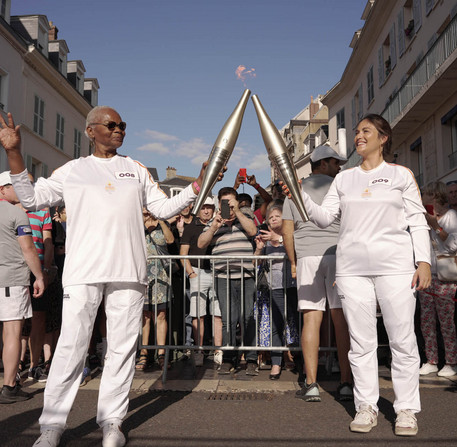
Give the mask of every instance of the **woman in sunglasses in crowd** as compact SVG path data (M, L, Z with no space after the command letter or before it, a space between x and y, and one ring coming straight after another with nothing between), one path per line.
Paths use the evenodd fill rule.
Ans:
M107 320L107 354L100 386L97 414L97 422L103 429L103 446L117 447L125 445L126 441L120 427L128 408L128 395L134 373L136 348L147 281L146 252L142 211L143 205L159 219L166 219L175 215L196 199L204 172L204 166L197 181L172 198L168 198L153 180L145 167L128 157L119 155L116 150L123 144L126 126L115 109L99 105L90 111L86 119L86 133L93 147L93 155L70 161L55 171L48 179L40 178L33 187L29 181L20 149L20 127L14 125L12 115L8 113L8 124L0 115L0 144L5 148L10 165L12 181L23 206L30 210L59 205L65 202L67 217L66 258L62 280L64 289L62 328L44 395L44 408L40 419L41 435L34 445L39 446L54 447L58 445L79 386L85 358L98 307L104 297Z
M369 432L377 423L379 391L378 378L377 346L376 301L380 306L392 353L392 380L395 393L394 409L397 414L395 425L395 435L414 436L418 430L415 414L420 411L419 380L419 355L414 331L415 289L422 290L430 286L430 248L427 224L419 190L412 173L405 167L386 163L385 158L391 151L392 131L387 121L375 114L363 117L356 128L354 141L357 152L363 160L360 166L342 171L334 180L321 206L316 205L307 194L303 191L304 202L312 222L323 228L340 218L341 223L336 255L336 282L348 325L351 343L349 358L354 379L354 399L357 413L350 425L351 432Z

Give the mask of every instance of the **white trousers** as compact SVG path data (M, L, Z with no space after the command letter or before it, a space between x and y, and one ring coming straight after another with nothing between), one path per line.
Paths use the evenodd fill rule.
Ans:
M354 399L357 412L362 404L369 404L378 412L379 386L378 377L376 299L380 307L392 354L391 374L395 396L394 409L396 413L403 409L409 409L415 412L420 412L419 379L419 367L420 361L414 329L414 316L416 303L415 290L411 288L412 274L370 277L338 277L336 281L350 335L350 345L349 358L354 379Z
M104 297L107 322L107 352L100 384L97 414L97 422L101 427L112 422L121 424L128 410L128 397L134 373L135 357L144 299L145 286L137 283L118 283L78 285L65 287L64 294L61 332L51 366L44 395L44 408L39 421L42 430L50 428L63 431L68 416L79 388L81 377L98 308Z

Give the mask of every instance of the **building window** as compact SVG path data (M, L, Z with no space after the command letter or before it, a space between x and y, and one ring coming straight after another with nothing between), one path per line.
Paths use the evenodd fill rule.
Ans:
M37 180L37 175L39 162L30 155L28 154L24 154L24 159L27 171L34 177L35 181Z
M45 178L49 177L48 176L48 165L47 165L44 163L42 163L41 166L41 176Z
M345 128L345 111L343 107L342 109L337 112L336 117L337 125L337 129L344 128Z
M421 137L420 137L410 145L412 170L415 175L416 181L419 187L423 187L424 185L423 171L422 152L422 148Z
M6 18L6 4L7 0L1 0L0 3L0 17L4 19Z
M8 88L8 74L0 69L0 109L7 111Z
M183 189L184 188L170 188L170 197L173 197L179 194Z
M454 115L447 123L450 127L450 149L451 147L449 158L450 163L450 167L451 169L456 167L457 165L457 115Z
M44 101L36 95L35 94L34 111L34 118L33 129L38 135L43 136L44 120Z
M57 114L56 127L56 138L55 145L62 150L64 150L64 117L59 114Z
M81 132L76 129L74 129L74 158L76 159L80 157L81 155L81 136L82 136Z
M372 65L367 73L367 92L368 104L369 104L373 101L374 97L374 92L373 73L373 67Z
M405 35L404 28L405 30L404 21L404 12L402 7L398 13L397 20L398 39L399 57L400 57L404 54L405 48Z

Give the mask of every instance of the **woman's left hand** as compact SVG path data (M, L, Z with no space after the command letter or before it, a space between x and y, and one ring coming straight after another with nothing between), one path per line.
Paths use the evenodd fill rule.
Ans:
M431 272L430 265L425 262L419 262L416 270L414 274L411 286L412 288L416 287L416 290L425 290L430 286L431 282Z

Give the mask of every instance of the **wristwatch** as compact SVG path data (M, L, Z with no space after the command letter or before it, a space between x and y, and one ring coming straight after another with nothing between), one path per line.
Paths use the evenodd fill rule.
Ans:
M279 238L279 243L282 244L283 244L283 238L281 235Z

